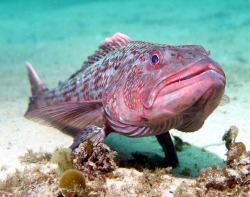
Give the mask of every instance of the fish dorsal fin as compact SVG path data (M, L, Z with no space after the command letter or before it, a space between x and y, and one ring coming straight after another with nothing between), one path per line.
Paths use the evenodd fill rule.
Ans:
M111 52L112 52L129 43L131 40L129 37L124 34L120 33L116 33L111 37L107 38L103 41L102 42L99 46L98 50L94 52L96 53L88 57L88 61L84 62L84 63L83 67L87 67L87 66L91 65L97 61L98 61L104 57Z
M119 33L115 33L112 37L107 38L103 41L101 43L99 46L98 50L92 55L88 57L88 60L84 62L82 68L69 78L72 78L78 74L80 72L81 72L87 68L103 58L108 54L118 49L123 46L127 45L128 43L132 41L129 37L124 34L117 32Z

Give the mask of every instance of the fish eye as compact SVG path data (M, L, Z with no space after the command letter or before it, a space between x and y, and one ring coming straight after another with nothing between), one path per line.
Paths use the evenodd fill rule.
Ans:
M155 51L152 55L151 61L153 65L154 68L157 68L159 65L160 59L159 58L159 54L156 52Z

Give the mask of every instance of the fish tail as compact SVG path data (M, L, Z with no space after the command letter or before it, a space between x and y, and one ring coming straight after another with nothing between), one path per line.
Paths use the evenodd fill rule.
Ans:
M29 78L31 86L32 97L30 97L30 100L28 109L26 113L25 114L26 117L27 113L33 110L38 108L37 103L38 96L42 94L44 92L48 90L47 88L40 79L32 66L29 62L26 62L26 66L28 73Z

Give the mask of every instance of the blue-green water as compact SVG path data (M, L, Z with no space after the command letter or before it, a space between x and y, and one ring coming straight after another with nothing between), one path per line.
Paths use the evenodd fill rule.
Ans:
M117 32L125 33L133 40L140 40L173 45L188 45L192 44L201 45L207 50L211 50L211 55L223 68L227 77L227 83L226 94L232 99L228 105L220 108L211 116L202 129L195 134L176 134L193 144L193 149L188 147L185 153L179 153L182 168L194 165L193 159L188 159L184 156L188 154L190 158L195 154L195 159L201 162L205 159L201 151L195 152L196 147L212 146L207 152L214 150L219 156L213 156L211 162L200 164L200 168L210 166L214 161L222 163L221 157L224 153L224 146L221 141L221 135L232 125L236 125L240 130L239 139L248 145L250 141L250 79L250 45L250 17L249 13L250 7L250 1L244 0L224 0L184 1L180 0L156 1L139 0L135 1L115 1L110 0L102 1L86 1L46 0L42 1L20 0L1 0L0 5L0 125L1 158L6 158L0 165L7 165L11 169L12 165L8 164L9 158L18 162L17 156L24 153L27 148L37 149L41 148L51 152L58 146L68 147L73 139L52 129L35 124L22 117L27 107L30 94L30 88L25 67L25 61L31 62L41 78L48 87L52 88L56 86L59 80L64 80L81 67L83 61L96 50L101 41ZM130 140L120 137L111 137L107 142L112 148L120 150L121 154L129 155L131 151L153 152L162 153L154 138L136 139ZM218 151L213 149L214 144L219 144Z

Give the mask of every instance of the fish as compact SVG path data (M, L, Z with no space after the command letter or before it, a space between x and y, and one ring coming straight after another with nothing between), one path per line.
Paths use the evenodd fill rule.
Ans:
M157 140L163 149L166 159L167 165L176 167L179 163L175 148L169 130L176 129L182 132L194 132L201 128L208 117L221 103L225 103L228 97L224 95L226 80L225 74L221 67L216 61L209 57L210 53L199 45L184 45L176 46L140 41L133 41L126 35L119 32L110 37L105 39L94 54L88 57L81 68L66 81L59 83L58 87L49 90L41 80L30 63L26 62L27 69L31 87L32 96L30 97L28 109L24 115L27 119L56 128L65 133L75 138L70 148L74 149L89 138L95 142L103 142L108 135L113 132L129 137L137 137L156 136Z

